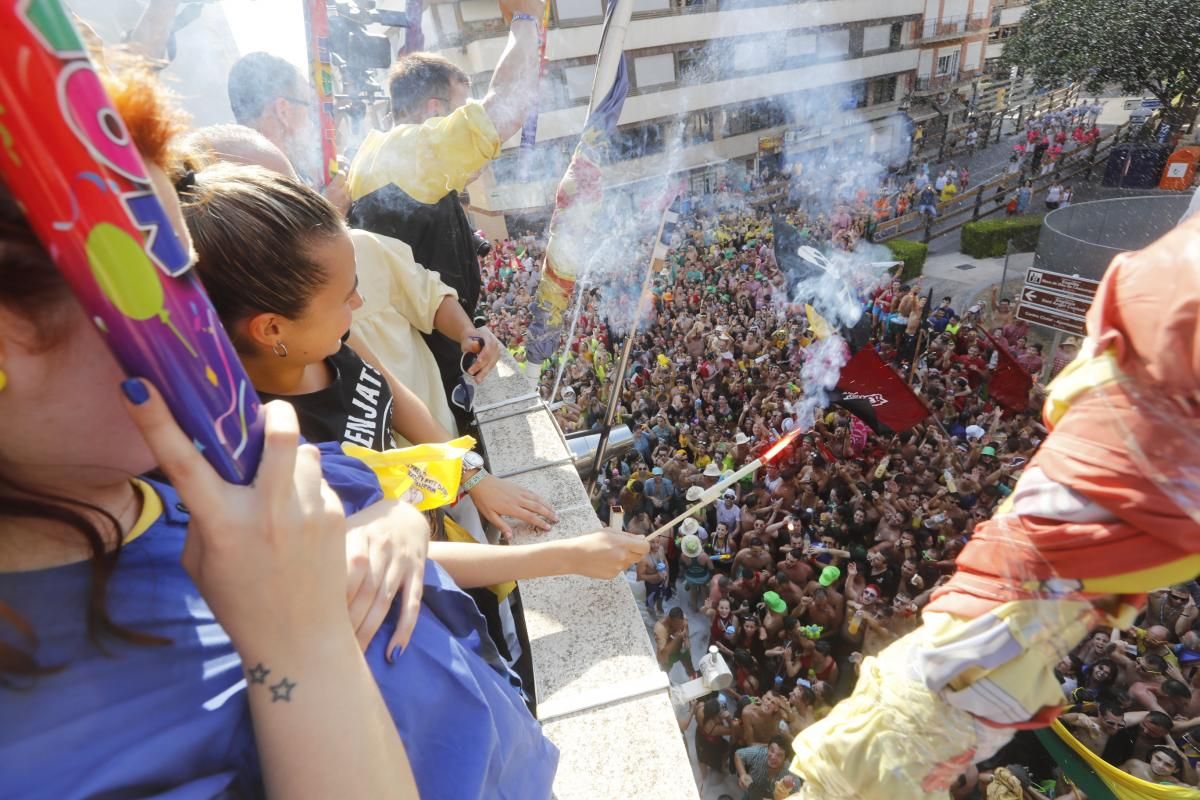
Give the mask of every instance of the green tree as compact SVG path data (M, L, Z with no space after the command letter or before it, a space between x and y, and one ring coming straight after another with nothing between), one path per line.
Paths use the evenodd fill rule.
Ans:
M1190 120L1200 99L1200 4L1195 0L1034 0L1021 22L1018 33L1006 41L1001 66L1018 66L1046 85L1069 81L1081 83L1088 93L1096 93L1113 84L1130 94L1148 93L1162 102L1164 120L1176 126Z

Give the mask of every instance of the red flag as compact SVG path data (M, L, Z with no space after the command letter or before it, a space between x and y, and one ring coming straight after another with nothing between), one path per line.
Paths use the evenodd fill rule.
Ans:
M1033 383L1031 375L1018 363L1005 344L998 341L983 328L979 328L997 350L998 356L997 366L993 372L988 383L989 397L1006 410L1016 412L1027 410L1029 403L1029 393Z
M907 430L929 416L930 412L922 400L892 368L868 345L859 350L842 369L837 386L844 400L862 399L868 401L879 423L896 432Z

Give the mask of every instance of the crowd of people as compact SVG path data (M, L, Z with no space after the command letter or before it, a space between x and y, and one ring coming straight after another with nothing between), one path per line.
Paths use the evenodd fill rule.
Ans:
M848 695L865 660L920 624L922 607L948 578L975 525L1004 503L1042 439L1039 383L1019 402L998 402L993 378L1010 359L1032 374L1044 365L1007 299L996 297L957 314L948 297L930 309L918 284L892 280L863 298L874 346L928 404L926 421L894 433L831 404L809 424L799 411L811 399L798 377L821 326L792 302L788 274L773 248L773 217L727 193L690 199L665 269L654 277L651 321L636 336L616 414L634 433L631 452L604 465L593 495L600 518L622 527L544 544L496 547L515 519L545 530L557 517L542 499L490 474L474 452L448 456L458 489L449 508L426 502L419 482L389 459L399 443L439 447L470 429L471 391L508 347L519 364L545 242L499 241L483 256L458 194L527 119L538 73L538 1L512 0L510 40L483 101L471 101L468 76L439 56L406 55L388 75L393 128L366 136L343 180L316 191L292 162L305 144L307 82L291 64L260 54L243 58L228 82L235 124L190 131L153 71L111 55L99 69L119 128L148 164L145 190L161 202L219 319L196 323L215 337L223 326L264 406L267 445L252 485L223 482L174 421L155 385L123 374L95 322L66 285L18 199L0 190L0 719L0 785L5 796L549 797L559 756L535 718L515 582L567 571L604 579L634 568L661 667L696 670L695 634L727 661L733 685L694 704L686 721L704 779L729 772L749 800L792 793L798 780L787 772L792 738ZM1067 723L1085 745L1128 773L1156 783L1196 785L1191 729L1200 724L1198 586L1193 582L1155 592L1139 625L1097 631L1060 664ZM614 295L637 303L637 276L626 285L586 288L563 359L529 365L566 431L596 428L612 391L619 335L609 326ZM774 211L816 249L854 251L869 235L876 187L851 178L830 192L813 173L768 180L788 190ZM989 763L965 768L953 795L971 798L1015 778L1031 795L1083 799L1038 752L1021 737ZM718 502L693 512L665 538L645 537L797 427L806 429L762 469L725 488ZM707 621L692 632L685 607ZM967 182L960 169L940 189ZM1071 360L1056 353L1051 374Z
M656 538L636 569L661 666L692 671L707 646L717 647L734 675L733 687L698 702L692 710L694 749L704 780L724 772L737 779L749 798L773 796L788 740L849 693L863 660L919 625L922 607L955 570L955 559L975 527L1006 500L1046 433L1040 419L1043 367L1052 378L1073 359L1080 342L1069 336L1048 366L1010 300L993 292L959 313L947 296L930 309L919 283L896 279L864 298L864 313L872 316L872 343L921 395L931 415L911 430L880 434L842 407L828 407L814 425L765 468L725 489L716 503L687 517L670 536ZM648 535L791 430L804 390L797 377L815 333L801 307L795 306L772 248L770 215L751 207L709 207L689 215L665 270L653 279L654 311L636 336L616 419L635 435L631 452L606 464L593 495L601 518L620 508L625 531ZM1157 783L1195 785L1197 751L1188 734L1200 721L1200 629L1196 625L1200 586L1194 582L1152 594L1145 619L1125 630L1100 630L1060 665L1067 725L1089 747L1129 773ZM524 366L539 382L565 431L597 429L604 419L620 338L608 326L599 292L583 297L576 332L560 361ZM536 284L540 242L529 236L496 243L482 266L498 332L521 362L524 310ZM989 782L1018 780L1033 797L1083 798L1039 749L1023 737L984 766L969 768L954 789L955 798L986 797ZM988 392L1003 349L1034 379L1024 405L1004 407ZM824 230L810 242L829 251L842 246L833 230ZM695 630L696 611L704 615L703 630ZM561 367L561 389L551 397Z

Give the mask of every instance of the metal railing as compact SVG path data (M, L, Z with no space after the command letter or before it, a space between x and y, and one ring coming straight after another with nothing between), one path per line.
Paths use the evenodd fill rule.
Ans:
M987 14L958 15L952 17L932 18L927 18L922 27L921 38L925 39L943 36L949 36L963 33L983 30L988 27L990 18Z
M937 205L937 217L928 217L914 210L903 216L877 223L872 240L879 243L921 232L921 241L926 243L960 229L963 225L998 213L1005 208L1010 192L1018 186L1022 179L1020 174L1004 174L948 201ZM1083 174L1088 180L1096 169L1107 161L1116 145L1128 139L1132 132L1129 123L1125 123L1087 145L1064 155L1056 168L1041 176L1029 178L1035 195L1057 181L1063 181Z
M921 77L916 80L914 87L916 91L929 91L945 89L954 86L959 80L961 73L957 70L942 75Z

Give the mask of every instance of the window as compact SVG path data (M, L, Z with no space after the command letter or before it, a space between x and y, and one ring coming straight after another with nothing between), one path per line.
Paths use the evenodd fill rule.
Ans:
M785 56L789 58L806 58L816 53L816 36L813 34L793 34L786 39L785 52Z
M677 52L680 81L684 83L702 83L714 80L719 72L717 55L703 47L693 47Z
M749 42L736 45L734 52L734 69L739 72L747 72L760 71L766 67L769 49L764 47L758 42Z
M871 100L871 105L876 105L884 103L892 102L895 98L897 86L897 76L894 75L887 78L882 78L872 81Z
M847 92L842 101L841 106L842 110L848 110L865 107L867 103L868 89L866 81L857 81L847 86Z
M635 159L661 152L665 144L662 126L656 123L647 123L619 129L612 138L607 160L611 163L612 161Z
M711 141L713 137L712 122L712 111L705 110L690 113L686 120L683 135L685 144L692 145Z
M657 55L638 57L634 59L634 71L636 75L636 83L639 88L644 88L675 83L675 61L672 53L666 53Z
M947 55L938 57L936 75L941 76L957 73L959 57L959 52L956 50Z
M595 64L584 65L564 68L563 72L569 97L573 99L586 98L590 96L595 69Z
M898 49L902 43L903 23L896 22L890 26L889 41L889 49Z
M818 41L818 54L822 59L835 56L844 57L849 52L850 36L849 28L825 32L820 35Z
M724 136L734 136L785 124L786 116L782 108L773 102L760 102L725 111Z

